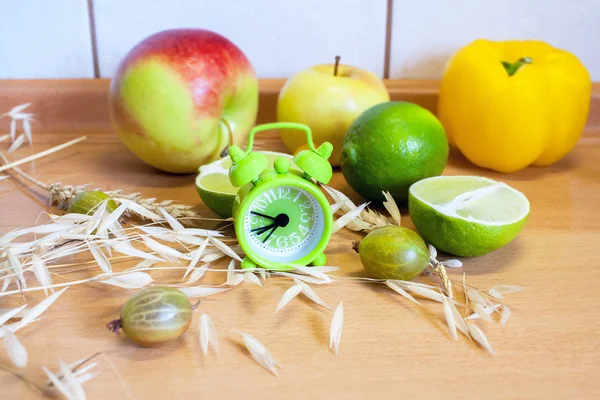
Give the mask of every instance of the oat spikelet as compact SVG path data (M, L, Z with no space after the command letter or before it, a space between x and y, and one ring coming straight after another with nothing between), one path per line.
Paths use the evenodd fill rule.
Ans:
M453 301L448 301L454 320L456 326L466 337L470 339L470 336L464 317L460 314Z
M329 310L332 308L306 283L300 280L295 280L296 284L300 285L302 289L302 293L311 300L317 304Z
M52 294L43 300L35 306L24 316L20 322L13 331L20 329L32 322L36 319L52 305L68 288L68 287Z
M63 361L59 359L60 374L62 374L62 378L76 399L82 399L82 400L86 398L85 393L81 384L72 371Z
M92 242L88 241L86 243L90 252L100 268L104 273L112 273L112 267L107 257L97 245Z
M302 292L302 285L298 284L295 284L295 285L286 290L279 303L276 308L275 313L279 311L284 307L295 297Z
M131 272L126 274L113 276L107 279L101 280L99 282L110 285L120 287L126 289L137 289L142 288L150 284L153 280L151 276L144 272L138 272Z
M470 306L475 312L479 317L481 319L489 322L493 322L493 321L488 312L487 308L486 308L481 305L477 303L470 303Z
M441 303L443 295L437 291L416 285L412 283L405 285L405 289L410 291L419 296L433 300Z
M50 380L53 386L68 400L75 400L76 398L59 378L47 368L44 365L42 368Z
M441 263L447 268L460 268L464 265L463 264L460 260L454 259L449 259L451 260L446 260Z
M210 237L209 239L212 244L216 247L224 254L235 260L242 262L242 259L237 254L234 250L218 239L214 237Z
M64 209L68 208L68 207L75 196L84 191L85 191L88 185L80 185L76 186L68 185L64 185L59 182L50 185L49 189L50 195L50 205L56 204L59 208Z
M503 305L501 304L495 304L485 307L483 307L479 305L480 309L480 313L481 312L485 313L488 317L484 317L483 319L487 320L492 318L488 316L495 312ZM476 312L475 312L464 319L467 319L465 320L477 319L481 319L480 315ZM475 304L477 303L470 302L468 306L469 309L475 309Z
M15 317L28 306L26 304L16 308L15 308L4 313L4 314L0 315L0 327L6 322L11 319Z
M47 287L52 285L52 280L48 270L46 266L42 260L38 256L34 255L32 257L33 271L36 278L41 286ZM48 294L48 289L44 289L47 296ZM53 292L52 288L49 289Z
M473 324L467 322L467 326L470 334L473 339L486 349L492 354L494 355L495 353L494 349L493 349L484 333L482 332L480 328Z
M206 286L198 286L194 287L182 287L178 289L185 294L189 299L203 297L223 292L229 290L228 288L222 288Z
M28 288L23 274L23 270L21 262L18 258L13 252L12 249L9 249L7 255L9 264L11 268L15 274L17 278L17 282L20 288Z
M157 202L155 198L143 198L140 193L123 194L123 190L117 190L113 191L104 192L116 200L123 199L129 200L138 204L155 214L161 214L160 208L175 218L190 218L199 217L199 214L192 210L193 206L181 204L174 204L174 200L168 200Z
M59 373L56 374L50 371L46 366L41 367L48 377L49 381L45 386L45 390L55 389L68 400L85 400L86 396L82 386L82 383L95 377L97 374L86 372L88 371L97 365L97 363L93 363L87 366L78 369L74 372L76 365L81 366L85 361L68 365L59 359ZM110 360L107 357L107 361L111 364Z
M428 244L428 247L430 258L435 260L437 257L437 251L435 247L430 244Z
M337 355L339 351L339 347L341 343L342 334L343 328L344 317L343 302L340 302L335 311L330 325L330 341L329 348L334 350L335 354Z
M204 240L200 246L195 250L192 253L191 261L186 270L182 279L183 281L187 276L195 267L199 261L201 256L203 255L208 244L208 239L204 239Z
M245 333L239 332L244 344L256 362L271 373L276 376L278 375L276 367L280 367L278 362L264 344L254 337L250 335Z
M385 226L391 224L391 221L386 217L376 211L372 210L367 207L361 213L356 219L352 222L353 226L348 225L347 227L353 230L363 230L368 233L378 227ZM368 225L364 228L360 228L356 222L357 219Z
M524 288L520 286L499 284L493 287L488 291L489 295L490 295L495 298L500 299L504 297L503 295L517 292L523 290Z
M389 192L384 191L383 194L386 200L383 203L384 206L389 213L395 223L399 226L401 226L401 214L397 205L395 201Z
M447 274L446 270L443 264L436 261L436 264L434 269L434 273L441 279L446 292L446 295L451 299L453 299L453 292L452 283L449 278Z
M448 325L453 340L458 340L457 329L457 325L455 319L455 315L452 311L450 304L451 300L450 300L445 296L443 296L442 299L444 315Z
M8 153L11 153L21 147L25 140L25 135L21 134L22 135L18 136L16 140L14 140L14 141L8 150Z
M124 194L122 190L116 190L112 191L105 191L105 193L118 202L129 201L138 205L156 216L162 215L161 209L174 218L194 218L201 216L192 210L193 206L181 204L174 204L173 200L168 200L157 202L155 198L145 198L139 193ZM56 204L60 209L66 209L75 196L88 189L88 185L80 185L76 186L68 185L63 185L60 181L48 186L50 193L50 205ZM137 216L146 219L150 219L147 214L142 211L141 213L133 211L130 207L124 214L130 216ZM100 187L93 190L102 190Z
M243 279L245 282L254 284L258 286L263 287L263 286L260 280L253 272L249 271L248 271L243 274Z
M508 321L510 317L510 312L509 308L505 305L502 305L502 309L501 314L500 321L502 328L505 328Z
M385 284L391 289L402 296L415 303L419 305L422 305L416 299L402 288L399 283L393 280L386 280Z
M201 348L204 355L207 355L209 346L218 354L219 350L218 343L218 336L215 328L211 318L206 314L201 314L199 322L199 327Z
M8 329L4 329L4 346L8 354L10 359L15 366L19 368L26 368L28 360L28 355L26 349L13 333Z

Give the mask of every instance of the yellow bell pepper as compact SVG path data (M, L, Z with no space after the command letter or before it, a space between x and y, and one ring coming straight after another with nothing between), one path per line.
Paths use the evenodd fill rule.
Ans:
M583 130L587 120L591 96L591 80L587 69L573 54L555 48L541 41L516 41L494 42L486 40L476 40L460 50L449 60L441 82L438 109L438 116L445 128L450 143L457 147L471 162L479 166L502 172L514 172L530 165L545 166L555 163L573 149Z

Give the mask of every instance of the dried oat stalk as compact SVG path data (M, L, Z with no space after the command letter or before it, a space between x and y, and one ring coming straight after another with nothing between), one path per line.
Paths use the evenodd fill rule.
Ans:
M390 214L389 218L376 211L368 208L366 204L356 206L346 195L339 191L326 185L320 185L335 203L331 205L333 214L344 213L338 220L337 229L344 227L356 231L360 231L369 232L379 227L392 224L401 225L401 215L399 209L392 196L387 192L383 192L385 199L383 205Z
M512 293L523 289L517 286L505 285L496 285L488 291L480 290L466 284L466 278L463 274L462 295L464 301L460 302L448 294L452 292L452 281L448 276L444 267L444 262L438 262L432 272L439 277L442 282L442 287L431 284L420 283L412 281L390 280L385 281L386 285L394 291L412 302L422 306L414 297L418 297L434 301L442 305L443 314L449 329L450 335L454 340L458 340L457 330L469 339L474 341L493 355L495 352L483 330L474 323L478 320L487 323L494 323L499 321L503 329L506 325L510 316L510 311L505 304L498 302L497 296L499 291L505 294ZM464 307L464 313L458 312L458 307Z
M182 223L199 216L190 206L143 197L140 193L124 194L122 190L104 192L121 204L115 212L109 214L101 204L92 215L50 215L50 221L43 225L11 232L0 238L0 297L40 290L46 291L48 298L29 311L24 307L0 314L0 320L21 316L22 320L6 327L11 333L36 320L64 290L52 292L56 289L83 284L102 284L129 289L137 289L153 284L168 284L178 287L191 298L213 295L234 289L240 285L254 285L262 288L270 275L292 280L295 284L285 292L276 308L276 313L301 294L326 310L332 310L310 285L324 285L335 281L358 280L328 275L336 267L313 267L297 266L291 271L240 270L235 267L243 255L239 247L226 238L214 239L222 234L217 231L185 228ZM520 289L514 286L499 285L486 292L470 287L463 281L464 303L457 302L452 283L446 269L463 266L459 260L438 261L435 249L431 246L429 274L439 278L442 286L410 281L384 281L386 285L409 301L422 305L416 298L428 299L440 303L452 338L456 339L459 331L493 353L491 345L475 320L492 321L498 319L504 328L510 316L509 308L497 300ZM357 231L371 232L375 228L391 224L401 225L401 213L390 193L384 192L384 206L390 217L368 208L366 204L357 206L344 194L332 188L322 185L333 200L332 212L340 216L336 221L336 229L344 227ZM84 398L78 374L89 377L84 368L77 370L61 362L58 375L46 370L51 382L47 385L69 398ZM49 185L30 176L15 166L10 166L18 175L50 193L50 203L65 209L76 195L87 189L87 185L74 186L57 183ZM255 361L276 376L279 364L267 348L253 336L237 331ZM199 319L200 348L205 355L210 347L218 352L218 339L212 320L205 314ZM333 313L330 328L330 347L336 355L339 350L344 322L344 309L341 301ZM9 335L8 344L14 364L21 367L26 361L26 356L13 335ZM78 268L95 270L95 276L77 281L63 279L63 272L74 272ZM197 284L208 273L222 273L227 280L219 287ZM157 270L169 270L178 275L179 283L156 281L152 272ZM89 257L75 265L64 263L66 259L82 253ZM220 259L230 260L229 268L211 268L212 263ZM152 223L142 225L123 219L127 216L135 216ZM137 262L133 268L119 268L120 261ZM36 234L35 240L17 242L29 234ZM357 278L366 283L383 282L366 278ZM25 139L12 135L13 144ZM0 158L8 165L8 160L0 152ZM23 109L10 110L15 116ZM460 313L457 307L464 307L464 313Z
M11 121L10 124L10 133L4 136L0 137L0 142L6 138L10 137L12 145L10 147L8 151L9 153L15 151L27 141L30 145L33 143L32 134L31 123L35 114L24 112L32 103L25 103L14 107L9 111L1 115L0 118L9 117ZM18 128L19 123L23 132L19 135Z
M201 215L194 211L191 205L178 204L171 200L167 200L159 201L155 198L144 198L141 193L134 193L126 194L121 189L112 191L103 191L116 201L128 200L140 205L147 210L155 214L160 215L160 209L162 209L175 218L199 218ZM68 185L63 185L59 181L49 186L50 196L50 205L56 205L61 209L66 209L77 195L89 189L87 185L80 185L76 186ZM125 215L140 217L143 219L148 219L144 215L139 213L132 209L128 209ZM103 190L100 188L90 189L93 190ZM184 220L184 223L189 223L189 220Z

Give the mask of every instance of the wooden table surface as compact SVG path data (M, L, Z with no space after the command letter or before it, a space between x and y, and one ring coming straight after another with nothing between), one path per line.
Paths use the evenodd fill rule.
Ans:
M525 286L525 290L505 298L513 314L505 330L498 324L479 323L498 353L493 357L461 336L456 343L449 336L440 305L425 301L423 308L406 301L382 286L344 281L314 288L332 306L344 300L345 322L340 354L336 356L327 348L331 313L303 299L295 300L279 313L272 314L281 296L291 284L289 279L273 278L262 288L245 283L234 290L206 298L195 315L193 325L181 339L157 349L140 348L106 331L105 324L118 315L119 307L131 293L125 290L94 284L71 287L41 318L17 334L29 352L29 365L22 373L38 383L45 380L41 366L56 369L58 358L71 362L98 351L107 355L136 399L249 398L297 399L398 398L492 399L600 399L600 330L598 254L600 239L600 133L587 130L575 150L560 163L548 168L530 168L508 176L472 167L459 154L452 154L444 175L475 174L502 180L525 194L531 202L531 216L523 232L513 243L489 255L465 260L463 270L449 272L458 280L464 270L471 284L484 289L499 283ZM90 135L85 142L25 166L25 170L44 181L76 184L89 183L106 188L140 192L148 196L202 206L193 186L194 176L176 176L160 173L136 160L111 132L105 131ZM0 181L0 235L12 229L34 225L46 207L46 194L11 180ZM363 276L359 256L350 250L351 242L362 235L344 229L333 236L327 251L330 265L340 266L339 276ZM271 375L252 360L230 327L257 336L283 365L278 378ZM106 359L99 358L101 374L84 385L89 399L128 398ZM220 336L220 355L201 355L196 322L201 311L212 316ZM18 379L0 370L1 399L39 398ZM13 160L76 137L71 133L37 134L34 148L25 147L9 155ZM35 304L44 294L30 294L23 300L17 297L0 300L2 308L24 303ZM359 201L337 170L332 185ZM263 148L282 150L280 141L273 136L258 143ZM11 365L4 351L0 350L0 364ZM402 224L412 227L405 208Z

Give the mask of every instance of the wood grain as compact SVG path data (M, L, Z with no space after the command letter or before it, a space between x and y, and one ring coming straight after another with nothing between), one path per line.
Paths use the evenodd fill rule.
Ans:
M420 308L381 287L344 280L314 289L332 306L344 300L345 324L340 354L336 357L327 349L330 313L299 297L277 314L272 314L283 292L292 284L288 279L272 278L262 289L245 283L234 290L205 299L196 314L191 329L178 341L157 349L143 349L109 333L103 325L115 317L130 292L92 284L70 288L40 320L17 334L29 352L29 365L22 373L39 383L45 380L40 366L56 367L58 358L71 362L98 351L107 354L136 399L241 398L273 399L424 398L467 399L591 399L600 397L600 335L600 312L595 304L600 290L600 279L595 270L600 227L600 137L597 130L589 129L571 154L551 168L530 168L508 176L476 168L453 152L444 175L475 174L502 180L526 194L532 205L531 216L525 229L513 243L486 256L464 260L463 271L450 271L455 280L465 271L471 284L484 289L499 283L521 285L527 289L505 298L514 315L505 330L493 324L480 324L498 353L494 358L463 338L454 343L448 335L440 305L427 302ZM204 209L193 185L194 176L176 176L158 172L135 159L109 131L89 121L63 123L51 113L61 109L44 99L44 113L39 112L38 119L65 127L64 131L34 133L35 148L24 147L9 156L14 160L73 138L87 128L95 132L85 142L24 167L26 171L49 183L59 180L71 184L91 183L109 189L121 188L161 199L174 199ZM46 194L12 179L0 182L0 235L12 229L35 224L42 211L49 211ZM341 277L364 276L358 256L350 250L350 243L362 235L343 230L333 236L327 251L330 265L341 266ZM230 327L252 334L264 342L283 366L279 377L274 377L253 362ZM99 358L102 374L85 385L89 399L127 398L106 360ZM197 323L200 312L212 315L220 336L220 355L204 357L199 348ZM0 371L1 398L35 399L40 398L15 377ZM1 300L0 308L38 302L44 295L34 294L23 299L17 297ZM332 185L360 201L337 170ZM260 139L260 148L283 150L277 135ZM101 90L104 81L82 81L76 84ZM407 211L403 208L403 225L412 227ZM5 351L0 350L0 364L9 365ZM224 277L215 273L207 278L211 281L224 281ZM1 108L11 100L22 100L2 98ZM100 111L87 110L88 115L100 115ZM85 113L87 108L82 104L77 111Z
M31 107L28 111L35 113L38 123L34 127L40 132L66 133L77 132L84 134L103 133L111 130L107 99L110 79L82 79L80 80L0 80L0 111L8 110L16 105L31 102ZM384 81L392 100L401 101L410 101L420 105L435 113L437 108L437 101L439 90L439 80L406 80L390 79ZM258 123L272 122L276 120L277 97L285 81L284 79L260 79L260 89ZM586 134L595 133L600 126L600 81L593 84L591 107ZM0 118L0 130L7 130L10 120Z

